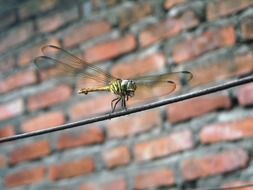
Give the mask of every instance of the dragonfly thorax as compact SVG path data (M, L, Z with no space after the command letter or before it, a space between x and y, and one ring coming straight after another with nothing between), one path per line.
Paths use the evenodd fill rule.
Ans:
M134 93L136 89L136 85L134 81L130 80L122 80L121 83L121 87L122 91L124 94L124 95L132 97L134 96Z

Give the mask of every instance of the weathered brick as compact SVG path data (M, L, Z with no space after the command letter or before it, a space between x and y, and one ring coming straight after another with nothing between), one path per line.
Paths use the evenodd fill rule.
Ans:
M50 10L56 6L58 2L58 0L35 0L33 1L27 1L23 6L19 6L18 12L21 19L25 19L29 17L33 16L42 12L44 12Z
M220 18L221 17L227 16L237 12L253 5L253 1L251 0L226 0L218 1L220 0L216 0L212 1L208 1L207 8L207 16L208 20L215 20Z
M45 168L41 167L36 167L38 168L24 169L17 172L12 173L6 176L4 180L5 181L5 185L7 188L21 186L25 185L34 184L41 182L45 177Z
M73 161L59 164L58 165L54 165L49 168L49 179L53 181L61 180L62 179L74 177L76 176L87 175L91 173L95 170L95 164L92 158L83 158L85 159L77 160Z
M32 118L27 120L23 123L22 122L21 128L23 132L30 132L38 130L46 129L47 128L56 127L56 126L64 124L65 120L64 114L60 112L49 112L51 113L46 113Z
M129 147L124 146L120 146L109 150L104 151L103 156L103 158L107 167L110 168L112 168L120 166L127 165L130 161L130 152L128 148Z
M74 8L67 10L66 12L66 10L63 12L56 12L52 15L47 16L42 18L39 18L38 23L38 27L40 32L51 32L56 30L64 25L73 21L77 19L78 17L78 9Z
M173 7L187 2L187 0L166 0L164 3L164 8L167 10L172 8Z
M253 58L252 53L247 52L238 55L224 54L215 56L215 55L208 60L207 60L205 64L199 66L191 70L191 71L193 75L193 79L188 83L192 86L199 86L205 84L211 83L215 81L221 81L229 78L247 74L252 72L253 70L253 64L252 66Z
M235 150L231 150L223 151L223 152L212 155L205 156L198 158L196 158L188 159L182 162L182 168L183 176L185 180L195 180L200 178L204 178L210 176L224 173L233 171L239 169L244 168L247 164L249 160L249 157L248 152L242 149L233 149Z
M141 174L137 175L135 179L134 185L135 189L155 189L159 187L170 186L174 184L175 182L175 176L173 171L169 169L163 168L165 169L161 169L151 170Z
M236 41L236 35L235 30L233 26L227 26L223 28L210 30L196 37L192 37L192 38L182 42L175 45L172 51L174 61L177 63L181 63L187 61L192 60L196 58L209 51L214 50L218 48L227 47L234 45Z
M8 71L9 71L14 68L16 64L16 60L14 55L6 57L5 58L0 60L0 74L4 73Z
M101 128L97 127L93 127L83 131L77 131L77 133L68 133L70 132L61 135L57 141L57 148L60 149L66 149L81 146L85 146L94 144L101 143L104 141L105 137Z
M8 126L4 126L4 127L0 129L0 138L2 138L11 136L15 135L15 127L11 125L6 125Z
M0 169L1 169L7 166L7 160L5 156L4 155L0 155Z
M226 141L244 138L248 138L253 136L253 131L252 126L253 118L246 118L246 119L223 123L213 124L206 126L201 130L200 134L200 138L202 143L214 143L222 141Z
M111 29L111 24L105 21L95 21L97 22L93 22L81 25L77 27L73 28L66 33L63 39L63 46L66 47L72 47L77 45L83 42L94 38L102 35L110 31Z
M20 72L14 75L10 76L7 78L1 81L0 82L0 94L2 93L6 93L6 92L20 88L26 86L36 83L37 79L37 78L34 71L23 71L25 72Z
M21 52L18 58L18 63L20 66L24 66L29 64L32 63L35 57L42 55L41 48L45 45L49 44L51 45L60 46L59 41L59 40L55 38L53 39L48 40L45 42L41 42L43 43L36 44L26 49Z
M124 29L128 27L132 24L140 20L146 16L152 14L153 10L153 8L150 4L146 3L140 3L142 4L133 5L135 6L128 7L120 11L119 16L119 27L122 29Z
M12 151L10 155L10 163L12 164L16 164L21 162L26 161L37 159L45 156L49 154L50 154L51 150L49 143L46 141L39 141L28 144L27 144Z
M121 138L131 136L148 131L154 128L161 127L161 122L160 115L158 111L149 111L141 113L140 114L131 116L122 118L118 118L108 122L108 129L107 127L108 133L108 137L111 138Z
M111 72L113 76L127 79L130 78L140 76L154 71L163 69L165 65L165 58L163 54L159 53L155 53L147 57L135 60L131 62L122 63L118 64L113 67Z
M18 100L14 100L10 102L0 105L0 121L3 120L14 118L14 117L19 115L23 113L24 111L24 103L22 99L16 99Z
M127 185L125 180L122 178L118 179L115 179L113 180L100 183L97 182L93 183L88 183L81 185L80 190L97 190L101 189L106 190L125 190L127 189Z
M30 111L34 111L40 109L49 107L62 103L66 102L71 96L72 94L72 90L70 86L66 85L59 85L59 86L53 89L47 90L49 91L42 92L38 94L32 96L28 98L28 108Z
M253 103L253 85L251 84L246 84L248 85L241 86L239 90L238 91L238 95L237 93L239 104L243 106L252 105Z
M0 51L1 53L7 50L8 48L16 46L16 45L21 43L29 39L33 34L33 27L32 23L25 23L27 24L23 24L11 29L4 35L2 35L0 41L1 41L0 46Z
M241 34L242 38L247 40L252 39L253 39L253 23L252 19L253 19L252 17L248 17L244 19L241 24Z
M114 58L115 58L121 55L129 52L135 49L137 44L136 45L136 40L134 36L132 35L126 35L124 37L106 42L101 43L96 45L92 47L87 49L84 53L84 57L87 58L88 62L92 63L97 62L108 60Z
M168 108L167 112L169 120L172 123L180 122L189 119L200 116L209 112L214 111L220 109L227 109L231 107L231 102L228 96L222 95L218 95L220 96L206 96L193 99L182 102L171 104Z
M98 113L102 113L111 110L111 106L112 96L98 96L100 97L95 97L88 100L85 100L81 102L79 102L71 107L69 112L72 120L76 120L89 116L94 115Z
M142 31L140 34L139 40L142 47L145 47L150 45L160 40L173 37L180 33L183 30L192 28L198 25L199 24L199 20L198 19L193 11L187 11L181 16L177 18L168 18L165 20L157 24L150 26Z
M134 155L136 160L139 161L145 161L153 159L162 157L181 151L189 149L193 147L193 143L192 134L188 131L184 131L178 132L170 135L151 140L135 145L134 150Z

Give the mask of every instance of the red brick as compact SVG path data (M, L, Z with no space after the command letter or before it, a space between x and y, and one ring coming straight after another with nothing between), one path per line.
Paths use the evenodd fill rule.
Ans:
M192 74L194 75L193 79L189 82L191 86L199 86L205 84L212 83L215 81L222 81L222 80L247 74L252 72L253 71L253 67L252 62L253 62L253 58L252 54L247 52L248 53L243 53L238 55L222 54L220 57L219 55L215 56L210 59L205 63L191 70Z
M75 7L74 9L68 9L68 11L65 10L64 12L56 12L52 15L50 15L46 17L40 18L38 21L38 28L40 32L51 32L56 30L66 24L71 22L72 21L76 20L78 17L78 11Z
M221 17L227 16L242 10L253 5L253 4L252 0L226 0L218 1L220 0L217 0L213 1L209 1L207 7L207 16L208 20L215 20L220 18Z
M61 135L58 140L57 143L57 148L60 149L66 149L81 146L85 146L94 144L101 143L104 141L105 137L101 128L97 127L93 127L82 131L77 131L77 133L71 133L69 132Z
M34 71L23 71L25 72L20 72L14 75L10 76L7 78L1 81L0 82L0 93L5 93L12 90L20 88L26 86L36 83L37 79Z
M95 169L95 164L92 158L84 158L84 159L72 161L71 162L63 163L56 165L51 166L49 169L49 179L55 181L67 178L69 178L77 176L86 175L92 173Z
M185 131L178 132L173 134L162 137L144 142L139 144L135 145L134 150L135 159L138 161L145 161L153 159L162 157L178 152L185 150L190 149L194 146L193 143L192 135L189 131L185 130Z
M59 86L44 92L39 93L28 98L28 109L31 111L39 110L40 109L49 107L62 103L66 102L70 98L72 94L72 90L70 86L66 85L59 85Z
M0 131L0 138L10 137L11 136L15 135L15 130L14 126L10 125L6 125L8 126L4 126L4 128L1 128Z
M249 39L253 39L253 23L252 19L253 19L252 17L248 17L242 21L241 26L241 34L242 38L247 40Z
M253 103L253 85L251 84L246 84L248 85L244 85L241 87L240 88L237 95L238 97L239 104L243 106L252 105Z
M3 120L10 119L22 114L24 111L24 103L22 99L16 99L18 100L14 100L10 102L0 105L0 121Z
M99 183L96 181L95 183L91 183L83 184L80 188L80 190L101 190L99 189L108 190L125 190L127 189L127 185L125 180L122 178L120 179L115 179L111 181L107 181L105 182Z
M16 63L15 56L13 55L8 57L7 57L3 59L1 59L0 64L0 74L5 73L5 72L9 71L14 68L16 64L15 61Z
M173 171L169 169L165 169L165 168L163 169L159 169L148 171L144 173L140 174L136 177L134 185L135 189L155 189L159 187L170 186L174 184L175 184L175 176Z
M124 165L127 165L130 161L130 153L128 147L124 146L118 146L120 147L112 148L114 149L104 151L103 156L104 162L105 160L106 165L108 168L112 168Z
M177 63L181 63L187 61L195 59L205 53L209 51L214 50L218 48L228 47L234 45L236 41L236 35L235 30L233 26L228 26L223 28L212 30L210 30L196 37L193 37L176 45L175 46L172 51L174 61Z
M64 124L65 120L63 113L59 112L49 112L51 113L46 113L32 118L24 122L21 126L22 131L25 132L30 132L44 129L58 126Z
M89 48L85 51L84 56L85 57L87 58L88 62L92 63L96 62L105 61L110 59L115 58L121 55L129 52L135 49L137 44L136 45L136 40L134 36L132 35L128 35L121 38L98 44L93 47Z
M85 100L74 105L70 110L70 116L72 120L76 120L89 116L108 111L110 112L111 110L111 102L113 98L114 97L107 95L109 96L101 96L92 98L88 100Z
M173 7L187 2L187 0L166 0L164 3L164 8L167 10L172 8Z
M47 155L50 154L51 150L49 143L46 141L37 141L39 142L35 142L19 147L11 152L10 157L10 163L12 164L16 164L25 161L33 160L38 159Z
M184 121L195 117L198 117L207 113L213 111L220 109L227 109L231 107L231 102L228 96L222 95L218 96L205 96L185 101L173 104L171 104L168 108L167 112L168 116L170 122L173 123Z
M253 136L253 130L252 126L253 118L249 118L241 120L224 123L213 124L209 125L202 129L200 133L200 138L202 143L216 143L216 142L232 140L244 138L249 138Z
M32 23L28 23L20 25L19 26L14 28L10 30L2 37L0 45L0 53L1 53L7 50L8 48L16 46L16 45L21 43L27 40L33 35L33 27Z
M1 169L7 166L7 160L5 156L4 155L0 155L0 169Z
M235 149L233 150L229 150L219 153L198 158L186 159L188 160L183 161L182 166L183 177L187 180L193 180L206 177L224 173L233 171L239 169L244 168L247 164L249 160L249 157L248 152L242 149Z
M58 0L40 0L39 4L38 2L32 3L29 1L23 5L21 7L20 5L18 11L20 19L25 19L29 17L33 16L42 12L44 12L50 10L56 6L58 2Z
M230 189L243 190L253 190L253 181L247 181L249 182L243 181L239 181L239 178L238 181L233 181L222 186L222 188Z
M35 57L42 55L41 48L45 45L49 44L51 45L60 46L59 41L59 40L55 38L56 39L52 39L48 40L47 41L42 43L36 44L22 51L19 56L18 63L20 66L24 66L29 64L32 63Z
M108 129L107 127L108 133L108 137L111 138L121 138L135 135L141 133L146 132L154 128L161 127L161 120L160 116L159 111L147 111L145 112L137 114L139 115L134 115L126 117L114 119L108 122Z
M119 27L122 29L124 29L128 27L132 24L140 20L146 16L152 14L153 10L153 8L150 4L146 3L142 3L129 7L127 7L119 12Z
M177 18L169 18L165 20L160 23L150 26L141 32L139 39L141 46L144 47L148 46L160 40L173 37L180 33L181 31L192 28L198 25L199 21L194 12L191 11L187 11L181 16Z
M7 188L20 186L34 184L41 182L45 177L45 168L41 167L37 167L37 168L28 169L24 169L20 171L10 174L5 177L5 185Z
M77 45L83 42L94 38L102 35L110 31L111 29L111 24L105 21L95 21L97 22L93 22L78 26L69 31L66 34L63 39L63 46L66 47L72 47Z
M135 60L131 62L122 63L118 64L113 67L111 72L113 76L120 78L124 78L126 79L135 77L139 76L152 72L163 69L165 66L165 58L163 54L159 53L155 53L147 57Z

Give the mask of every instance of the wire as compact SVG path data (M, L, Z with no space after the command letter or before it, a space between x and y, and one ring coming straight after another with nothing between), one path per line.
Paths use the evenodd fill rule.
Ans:
M155 108L173 103L205 95L227 89L244 84L251 82L253 82L253 75L252 75L245 77L224 83L196 91L180 95L163 100L143 105L125 110L99 116L97 116L83 120L71 123L69 123L55 127L26 133L18 134L13 136L2 138L0 138L0 143L2 143L16 140L40 135L54 132L77 127L93 123L110 119L138 112Z

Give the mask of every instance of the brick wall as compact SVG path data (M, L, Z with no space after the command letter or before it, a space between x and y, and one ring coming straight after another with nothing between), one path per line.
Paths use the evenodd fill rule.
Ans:
M253 68L253 57L251 49L253 36L253 0L134 0L130 1L116 0L80 0L76 1L56 0L30 0L22 1L15 0L8 2L1 2L0 18L0 138L43 129L110 111L111 96L106 94L79 95L75 92L84 84L83 80L62 77L54 70L37 71L31 61L41 54L40 48L46 44L58 45L120 77L131 77L159 71L189 70L195 75L188 85L179 87L177 93L185 92L219 83L251 73ZM117 190L164 188L180 189L216 186L220 187L253 182L252 156L253 134L253 83L226 91L193 99L152 110L77 128L7 143L0 144L0 189L27 189L72 190L119 189ZM87 85L93 81L85 80Z

